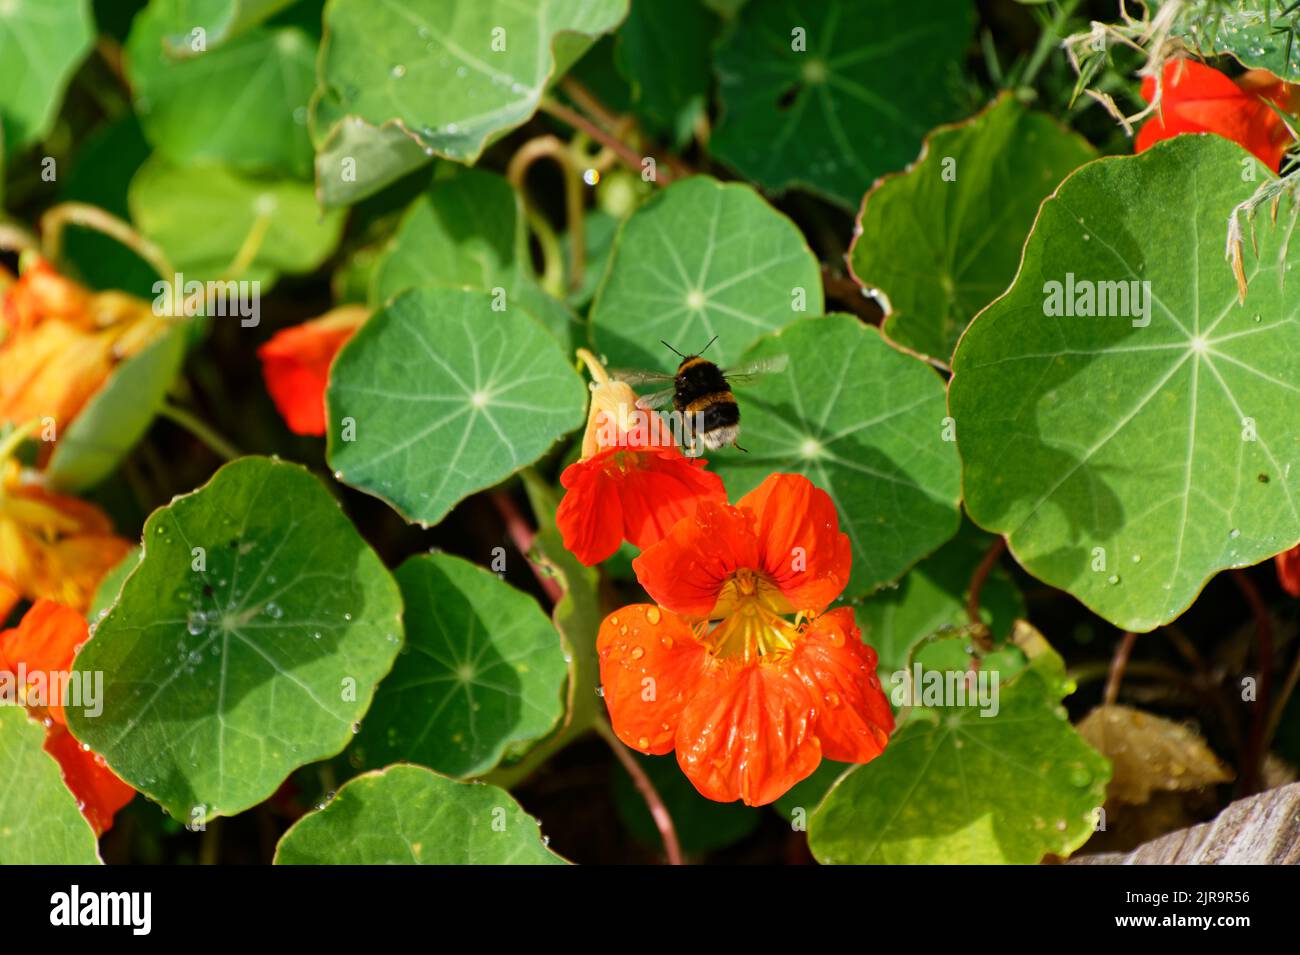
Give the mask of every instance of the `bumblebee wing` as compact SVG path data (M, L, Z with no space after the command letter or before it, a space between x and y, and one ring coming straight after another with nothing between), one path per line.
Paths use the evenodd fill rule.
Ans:
M724 373L726 378L730 382L736 382L747 383L763 375L782 372L788 365L788 355L780 354L751 362L733 369L729 369Z
M637 369L611 369L609 373L612 378L630 385L664 382L675 380L673 375Z
M645 395L639 397L636 403L638 407L649 410L659 407L668 401L674 394L675 388L668 388Z

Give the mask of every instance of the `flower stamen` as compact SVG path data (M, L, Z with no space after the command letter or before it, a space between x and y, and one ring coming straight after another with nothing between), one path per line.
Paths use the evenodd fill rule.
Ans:
M702 638L712 654L720 658L739 658L747 663L761 657L792 651L801 629L783 617L790 610L778 587L764 575L749 568L740 568L723 586L712 617L722 620Z

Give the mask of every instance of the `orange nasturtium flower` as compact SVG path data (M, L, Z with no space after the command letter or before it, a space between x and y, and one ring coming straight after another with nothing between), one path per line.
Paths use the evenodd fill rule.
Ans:
M98 836L111 827L115 813L133 798L135 790L116 776L99 756L78 742L67 728L63 704L48 695L54 683L54 675L71 672L77 648L88 638L87 624L82 614L71 608L51 601L39 600L29 609L17 627L0 632L0 670L16 676L21 672L26 674L25 684L16 689L32 717L44 723L46 730L45 750L60 764L65 782L77 800L79 808Z
M1276 569L1280 584L1287 593L1295 597L1300 597L1300 545L1275 556Z
M566 548L589 567L615 554L624 539L643 549L659 541L678 521L693 514L702 500L726 501L726 494L720 477L706 470L704 460L683 455L670 429L656 413L636 407L637 395L627 383L612 379L591 353L581 348L578 352L593 377L589 414L580 459L565 469L560 480L566 491L555 518Z
M334 309L319 318L280 330L258 349L267 388L277 409L291 431L301 435L321 436L325 434L325 395L330 367L337 352L364 322L370 312L362 305L345 305Z
M0 363L0 423L20 424L33 419L54 423L53 435L43 442L42 454L47 456L64 428L98 392L118 364L142 350L166 330L168 318L154 314L151 302L117 291L95 293L58 274L48 262L35 256L24 258L22 273L16 281L5 283L0 275Z
M19 599L49 598L84 612L88 608L100 580L131 550L131 542L114 534L110 519L94 504L46 490L38 482L26 480L19 464L0 452L0 620L6 616Z
M1180 59L1167 62L1164 67L1162 100L1157 112L1141 127L1136 139L1135 152L1141 152L1157 142L1184 133L1214 133L1238 143L1275 171L1279 169L1283 156L1292 139L1286 125L1269 103L1288 113L1300 105L1295 89L1265 70L1250 70L1234 81L1219 71L1193 60ZM1155 77L1146 77L1141 94L1150 103L1156 95Z
M632 563L641 584L657 603L626 606L604 619L597 638L604 697L615 732L629 747L657 756L676 750L679 765L703 796L719 801L743 800L749 806L771 803L815 770L822 758L865 764L883 751L895 721L876 674L876 652L862 642L851 607L825 611L847 584L852 553L829 496L801 475L775 474L733 506L708 500Z

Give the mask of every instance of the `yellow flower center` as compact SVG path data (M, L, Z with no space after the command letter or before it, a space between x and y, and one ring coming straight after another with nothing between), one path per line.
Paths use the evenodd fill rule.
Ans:
M802 630L784 617L794 611L778 587L764 575L750 568L740 568L723 586L713 613L713 618L721 618L719 623L702 638L713 655L722 658L739 658L749 662L759 657L791 651Z

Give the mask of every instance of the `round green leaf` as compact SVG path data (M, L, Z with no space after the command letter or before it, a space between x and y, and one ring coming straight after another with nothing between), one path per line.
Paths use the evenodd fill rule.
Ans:
M187 280L205 281L228 277L226 271L255 228L266 229L250 266L238 279L271 284L281 272L300 273L316 269L336 247L344 223L341 211L320 214L311 186L288 180L262 180L242 177L220 164L171 165L155 155L140 168L129 189L131 217L143 233L160 245Z
M499 482L545 453L555 440L581 424L587 391L551 335L517 304L496 312L492 293L442 288L423 288L405 292L371 317L341 351L332 366L327 398L329 427L327 457L338 479L389 502L408 520L427 525L437 523L462 498Z
M60 766L43 748L46 732L41 724L29 718L25 707L0 705L0 780L5 780L0 786L0 865L84 865L100 863L95 833L79 811L76 799L64 783Z
M44 137L52 127L67 84L79 63L93 45L94 27L90 0L4 0L0 5L0 143L13 152Z
M860 230L850 250L849 263L858 282L886 293L889 312L882 327L886 337L911 350L948 362L958 338L972 317L1006 288L1015 275L1023 244L1042 200L1072 171L1096 155L1087 142L1043 114L1029 111L1007 94L974 119L934 131L927 139L920 158L906 173L881 179L865 197L859 219Z
M323 143L319 143L315 164L318 196L323 208L330 209L357 202L380 191L403 176L429 163L430 154L398 126L391 124L374 126L355 116L349 116L336 123ZM312 100L315 111L310 113L309 123L314 129L321 122L319 98Z
M404 864L499 865L564 864L564 860L546 848L537 823L505 791L494 786L457 782L421 767L397 764L381 771L364 774L346 783L325 807L302 818L285 833L276 849L275 864Z
M857 607L856 616L865 641L877 651L879 669L883 678L906 666L911 649L923 638L946 627L962 627L969 622L966 605L971 577L994 539L964 521L958 535L916 566L893 588L886 588L866 599ZM980 600L981 617L995 639L1007 637L1016 619L1025 616L1024 602L1011 576L996 567L985 581Z
M531 118L554 72L571 62L576 49L556 42L557 34L570 32L590 37L612 30L626 14L627 0L539 0L525 5L506 0L335 0L327 6L315 119L321 146L327 151L349 116L358 119L383 139L400 132L425 152L472 164L491 140ZM357 164L356 179L370 183L393 172L382 164ZM355 127L352 135L363 133L366 127Z
M1107 761L1088 746L1069 723L1059 701L1074 688L1065 680L1060 658L1050 649L999 685L997 715L982 716L979 706L915 708L878 758L845 774L833 787L809 820L809 847L822 864L1037 864L1046 854L1068 855L1090 838L1110 773ZM966 640L945 640L960 652Z
M405 605L406 644L389 677L380 686L357 743L365 766L376 766L398 761L415 762L456 777L481 776L509 754L517 754L553 729L563 715L568 667L557 631L535 600L470 562L444 553L411 557L395 572Z
M320 482L301 466L249 456L226 465L205 486L154 512L145 524L143 557L123 585L117 601L77 656L77 669L104 673L104 711L97 719L70 710L67 718L77 737L101 754L119 776L163 806L174 817L189 822L237 813L269 797L294 768L338 753L347 745L379 682L391 667L401 642L401 600L395 582Z
M1187 136L1166 141L1139 155L1096 161L1073 175L1042 206L1014 285L971 324L955 353L949 405L956 420L968 512L979 525L1007 536L1014 555L1032 575L1068 591L1118 627L1145 632L1178 616L1218 570L1256 563L1295 544L1300 538L1295 475L1300 472L1300 442L1294 441L1300 390L1300 321L1283 278L1300 257L1300 245L1285 246L1285 230L1261 219L1254 225L1259 254L1245 267L1252 279L1246 304L1240 304L1232 271L1224 260L1224 234L1229 212L1255 190L1242 171L1272 175L1237 146L1215 136ZM1110 315L1085 317L1089 289ZM1076 315L1051 315L1068 299Z
M722 117L709 143L714 155L764 186L778 191L799 185L847 206L855 205L876 176L900 168L913 159L927 130L961 115L956 96L963 53L972 31L973 6L965 0L828 0L804 7L784 0L752 0L744 6L714 59L722 103Z
M150 0L147 9L150 19L157 23L164 43L172 50L182 55L188 50L197 30L203 29L208 49L212 49L225 41L262 22L280 10L291 5L295 0Z
M1300 75L1300 20L1291 3L1274 0L1235 0L1231 3L1213 4L1193 4L1183 7L1173 24L1173 32L1192 51L1206 58L1227 53L1247 67L1265 69L1293 83ZM1172 0L1156 0L1151 5L1151 15L1156 17Z
M516 192L506 180L495 174L470 168L437 183L409 207L394 238L373 273L370 301L376 308L408 288L435 286L458 286L487 290L503 288L508 298L523 305L551 330L566 350L574 343L579 327L571 311L541 290L532 273L522 205Z
M142 545L135 545L116 565L105 574L96 588L89 608L86 613L87 621L91 624L96 624L104 618L115 603L125 580L139 563L142 552Z
M61 437L50 459L45 474L53 487L74 492L94 486L113 472L147 430L182 366L191 329L182 323L168 329L156 340L114 370L103 387L75 417Z
M844 315L793 321L778 333L765 337L743 356L742 363L783 355L788 356L788 368L735 386L741 413L741 442L750 453L721 452L710 463L722 475L732 500L755 488L772 472L802 473L831 496L852 546L852 571L845 597L863 594L901 576L910 566L953 536L959 526L959 466L955 443L945 439L944 386L934 369L886 344L875 329Z
M147 136L163 156L181 166L196 161L221 162L236 170L273 173L306 178L312 173L313 153L307 126L307 107L314 83L315 41L299 28L256 28L214 48L205 37L205 48L196 51L188 35L179 44L169 32L172 16L151 6L135 18L127 45L127 61L138 113Z
M696 176L671 185L647 201L621 227L609 266L591 309L592 338L597 348L613 365L671 369L676 366L660 340L664 339L684 353L698 352L715 334L719 337L708 356L723 365L731 364L754 339L783 325L801 313L816 315L824 310L819 265L796 226L745 184L723 184L709 177Z

